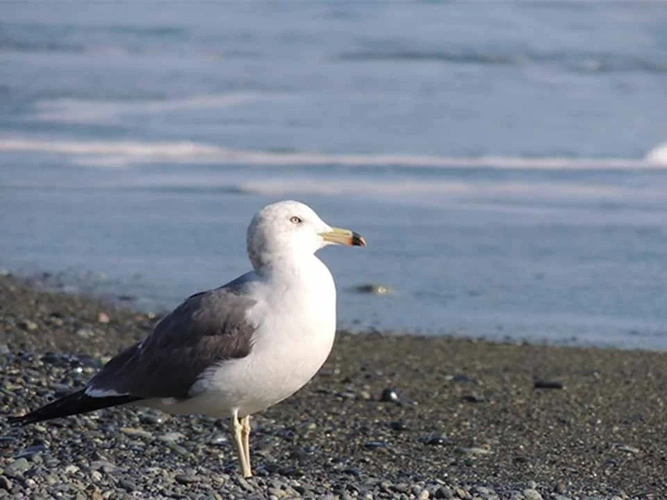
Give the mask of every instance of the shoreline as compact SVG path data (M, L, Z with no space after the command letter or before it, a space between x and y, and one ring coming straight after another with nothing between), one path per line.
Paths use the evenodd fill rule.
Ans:
M144 409L121 408L24 428L11 428L0 418L0 496L48 491L50 475L63 479L70 490L101 498L121 498L132 493L151 498L189 496L211 498L319 497L324 494L380 498L511 498L558 498L611 497L656 498L667 497L667 352L493 342L466 338L340 333L330 357L316 378L294 396L253 418L252 448L258 476L248 481L238 478L225 423L202 417L169 417ZM4 375L0 404L2 414L24 412L84 383L107 357L148 334L156 317L106 304L92 298L38 290L13 276L0 276L0 366Z

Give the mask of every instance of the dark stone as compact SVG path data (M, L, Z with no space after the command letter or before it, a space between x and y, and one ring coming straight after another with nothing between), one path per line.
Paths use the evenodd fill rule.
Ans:
M178 474L174 477L176 481L182 484L190 484L194 483L199 482L199 477L195 475L182 474Z
M277 473L283 476L293 478L298 478L304 476L304 471L296 467L289 466L287 467L283 467L278 469Z
M370 441L365 443L364 443L363 447L368 450L371 450L385 448L387 447L387 444L383 441Z
M534 380L534 389L564 389L564 383L560 381L538 380Z
M408 428L406 424L402 421L394 421L390 422L389 426L392 430L397 431L399 432L408 430Z
M361 472L359 469L355 468L347 468L342 471L343 474L346 474L352 476L356 478L360 478L361 476Z
M136 484L132 481L125 478L121 479L120 478L119 484L122 488L129 492L134 492L137 488Z
M475 391L471 393L463 396L463 401L473 403L481 403L486 401L486 398L485 398L477 393Z
M452 382L459 383L468 383L476 385L479 385L479 380L475 378L467 376L468 375L462 374L457 374L452 377Z
M387 402L400 403L401 401L399 396L395 389L391 388L385 388L382 392L380 398L380 402Z
M4 490L9 491L12 489L12 484L11 480L4 476L0 475L0 489Z
M432 435L434 436L427 437L424 441L427 445L434 446L442 446L450 444L450 439L445 436L441 435Z

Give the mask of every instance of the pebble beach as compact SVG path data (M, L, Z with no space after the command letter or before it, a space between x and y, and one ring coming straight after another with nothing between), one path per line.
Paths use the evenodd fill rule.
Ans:
M252 446L255 477L245 480L239 475L226 421L197 416L173 417L148 409L125 407L23 427L11 427L0 418L0 498L92 498L97 499L160 498L222 499L233 498L506 498L510 499L659 498L667 497L667 427L665 423L667 388L667 356L662 352L634 351L489 342L471 339L339 332L332 355L315 379L294 396L253 418ZM0 368L2 375L0 410L3 415L19 414L82 386L108 358L148 333L159 316L119 308L92 298L50 291L11 276L0 277Z

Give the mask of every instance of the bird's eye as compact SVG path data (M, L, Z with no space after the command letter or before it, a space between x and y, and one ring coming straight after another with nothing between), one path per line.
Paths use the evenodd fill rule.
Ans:
M299 224L303 222L301 218L297 216L292 216L290 219L291 222L297 224Z

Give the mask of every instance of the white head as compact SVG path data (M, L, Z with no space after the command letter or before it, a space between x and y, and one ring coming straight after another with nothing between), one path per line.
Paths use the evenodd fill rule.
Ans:
M365 240L359 235L349 230L334 228L325 223L311 208L302 203L294 201L281 201L265 207L253 217L247 232L247 248L249 257L255 269L279 260L290 259L296 255L313 254L321 248L330 244L343 244L353 246L366 246Z

